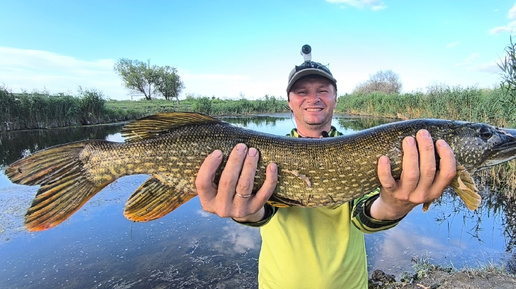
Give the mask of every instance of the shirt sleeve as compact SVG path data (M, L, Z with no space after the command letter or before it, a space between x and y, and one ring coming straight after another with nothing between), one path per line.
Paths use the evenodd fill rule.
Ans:
M278 208L270 205L271 204L266 203L264 206L265 210L264 218L261 220L257 222L240 222L233 219L233 221L237 222L237 223L251 227L259 227L263 226L269 222L275 214L277 212Z
M351 220L355 227L365 233L372 233L381 231L389 229L394 227L405 217L395 220L378 220L371 217L370 213L370 209L373 202L379 197L380 189L378 188L370 193L363 196L359 198L354 200L352 204Z

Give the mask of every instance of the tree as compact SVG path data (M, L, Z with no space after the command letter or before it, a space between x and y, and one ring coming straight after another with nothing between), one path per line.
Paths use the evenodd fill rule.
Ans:
M165 99L176 98L178 103L180 102L178 98L180 91L185 87L179 76L176 68L168 66L150 66L150 60L146 63L138 60L133 60L122 58L114 65L114 69L122 78L126 87L132 90L142 93L147 100L151 100L153 95L162 95Z
M173 67L167 66L163 67L159 67L155 70L156 76L155 82L156 81L155 91L159 92L167 101L171 98L176 98L178 105L179 103L179 97L178 99L179 94L184 87L184 85L180 78L180 77L177 73L177 69Z
M115 71L122 77L124 83L127 88L144 94L146 100L151 100L152 90L152 86L155 81L155 74L150 67L150 60L146 65L144 62L137 60L132 60L124 58L118 60L118 61L114 66Z
M399 75L395 73L391 70L386 70L384 71L379 71L375 74L371 76L369 80L365 82L360 84L354 89L353 93L364 94L368 94L374 92L381 92L387 94L399 94L402 88L402 84L399 79Z

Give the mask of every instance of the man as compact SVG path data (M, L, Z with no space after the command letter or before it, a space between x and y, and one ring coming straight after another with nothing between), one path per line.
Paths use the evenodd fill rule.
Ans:
M213 184L215 173L222 160L222 154L218 149L206 158L198 173L196 185L203 210L225 217L230 217L242 224L261 227L262 245L259 262L259 288L367 288L368 274L363 232L368 233L387 229L394 226L417 205L437 199L456 174L454 151L441 139L434 144L427 130L422 130L414 137L404 138L402 173L400 180L392 179L389 158L383 155L378 162L378 176L382 186L377 190L363 197L340 206L317 208L275 208L266 203L273 192L277 182L277 164L269 164L266 171L266 179L262 187L256 192L252 191L259 154L256 149L239 144L231 152L218 185ZM337 92L336 81L327 67L309 60L294 68L289 77L287 88L289 106L292 111L297 128L293 129L290 136L312 138L329 137L341 135L330 125L337 102ZM441 159L436 166L435 150Z

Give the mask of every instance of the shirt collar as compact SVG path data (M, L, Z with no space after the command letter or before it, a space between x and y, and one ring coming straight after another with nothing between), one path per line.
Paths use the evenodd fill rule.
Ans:
M334 126L331 126L331 128L327 135L327 137L333 137L340 136L343 134L339 132L338 132ZM290 133L291 134L287 134L287 136L292 137L298 138L302 138L302 136L300 136L297 130L297 128L293 128Z

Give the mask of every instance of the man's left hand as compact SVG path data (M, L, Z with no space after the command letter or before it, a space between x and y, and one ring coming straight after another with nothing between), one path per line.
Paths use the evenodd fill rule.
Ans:
M395 220L403 217L415 207L421 204L431 202L439 198L445 189L450 183L456 175L456 162L454 153L448 144L443 140L439 140L434 144L429 132L425 130L421 130L417 133L416 138L410 137L405 138L402 145L403 151L402 172L399 180L395 180L392 176L390 162L387 156L383 156L379 159L378 166L378 176L382 186L380 192L380 196L371 206L371 217L380 220ZM440 156L439 166L436 165L435 151Z

